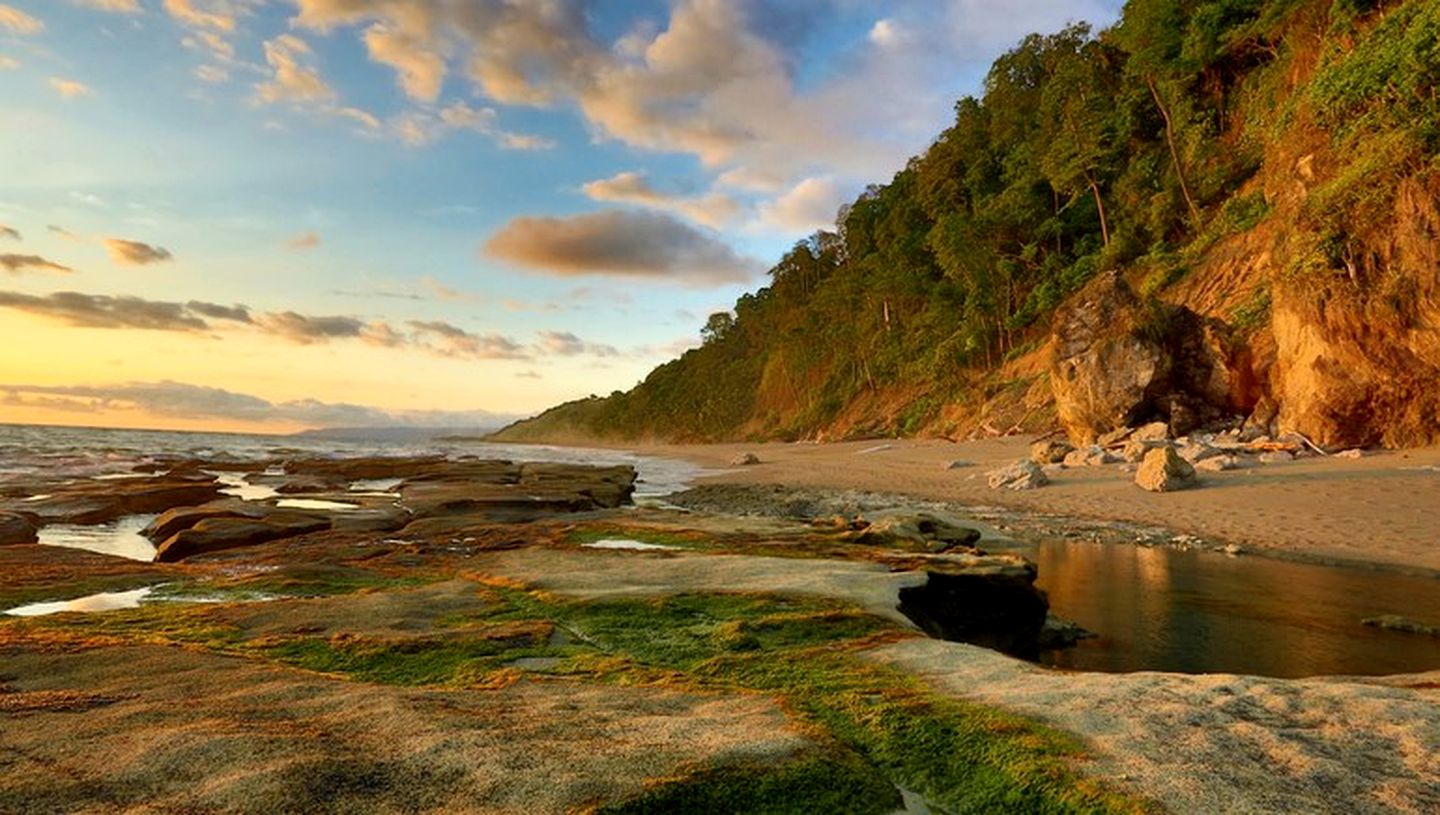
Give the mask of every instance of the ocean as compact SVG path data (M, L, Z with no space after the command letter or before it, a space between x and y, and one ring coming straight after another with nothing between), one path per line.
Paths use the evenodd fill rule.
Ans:
M444 455L453 458L469 456L517 461L543 461L602 465L623 464L634 466L638 473L636 496L641 498L663 495L685 488L702 470L684 461L641 456L629 451L540 445L495 444L456 438L426 438L422 433L407 439L348 437L343 439L297 435L284 436L230 433L163 431L0 424L0 483L16 484L37 478L104 478L132 472L136 466L171 457L190 457L215 461L253 461L300 456L327 456L331 457Z

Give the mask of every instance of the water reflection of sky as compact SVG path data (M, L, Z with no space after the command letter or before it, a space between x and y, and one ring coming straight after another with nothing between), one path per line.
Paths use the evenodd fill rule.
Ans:
M1436 580L1364 570L1299 564L1254 557L1231 557L1215 553L1057 540L1018 550L1037 561L1040 587L1048 593L1053 612L1101 635L1046 660L1055 666L1102 671L1164 670L1196 673L1219 672L1291 677L1333 674L1392 674L1440 668L1440 639L1363 627L1362 618L1393 613L1440 625L1440 584Z

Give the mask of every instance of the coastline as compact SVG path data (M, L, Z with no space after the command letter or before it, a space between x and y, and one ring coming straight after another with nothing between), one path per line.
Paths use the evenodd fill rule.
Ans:
M997 508L1049 523L1066 517L1092 524L1131 524L1200 539L1193 544L1216 549L1238 545L1245 553L1301 562L1374 569L1440 578L1440 447L1374 453L1357 460L1317 457L1203 475L1200 488L1156 495L1134 487L1131 474L1114 465L1068 469L1053 476L1049 486L1023 493L988 488L985 472L1027 456L1027 437L957 443L940 440L874 440L822 444L780 443L692 445L651 444L622 446L639 455L681 459L711 471L697 479L697 484L780 485L791 488L868 491L991 511ZM753 452L761 463L742 468L729 465L733 456ZM946 469L955 460L973 462L969 467Z

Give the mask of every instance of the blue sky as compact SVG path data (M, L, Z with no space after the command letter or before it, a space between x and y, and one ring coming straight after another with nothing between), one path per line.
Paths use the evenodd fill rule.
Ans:
M0 420L92 424L283 429L332 423L469 422L485 411L519 415L577 396L626 388L695 341L706 315L763 283L763 270L796 240L832 222L836 208L870 182L884 181L947 124L956 97L977 92L989 62L1025 34L1084 19L1104 26L1118 13L1119 0L891 0L675 0L668 2L533 0L0 0L0 331Z

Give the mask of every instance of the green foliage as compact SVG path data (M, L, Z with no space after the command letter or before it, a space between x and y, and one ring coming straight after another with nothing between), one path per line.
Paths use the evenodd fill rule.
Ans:
M1272 300L1269 286L1262 286L1256 288L1250 297L1235 307L1230 314L1230 322L1242 333L1254 332L1269 323Z
M810 756L765 767L749 766L715 768L697 772L678 782L657 787L632 800L600 808L601 815L648 815L656 813L755 813L759 815L806 815L823 812L884 815L899 810L901 802L898 792L885 776L854 753L848 751L835 756Z

